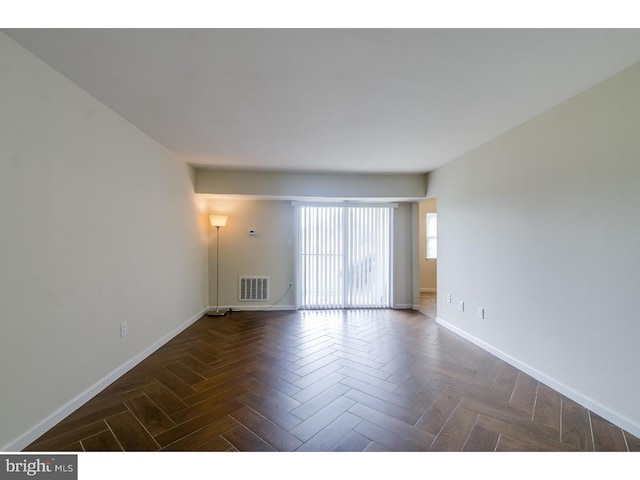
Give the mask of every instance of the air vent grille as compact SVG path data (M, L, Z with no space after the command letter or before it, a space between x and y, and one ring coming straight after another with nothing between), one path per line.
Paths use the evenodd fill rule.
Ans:
M259 276L241 276L239 279L239 301L269 301L269 277Z

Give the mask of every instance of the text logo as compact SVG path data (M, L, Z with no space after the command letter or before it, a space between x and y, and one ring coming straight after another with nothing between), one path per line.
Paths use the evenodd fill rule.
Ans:
M41 455L4 455L0 457L0 480L38 479L57 480L77 480L77 455L57 455L53 456Z

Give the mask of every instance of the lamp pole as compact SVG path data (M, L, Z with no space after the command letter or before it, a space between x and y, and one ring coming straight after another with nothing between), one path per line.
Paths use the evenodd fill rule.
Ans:
M220 227L226 225L227 217L218 215L210 215L210 219L211 225L216 227L216 310L213 312L208 312L208 316L224 316L227 312L219 310L219 259Z

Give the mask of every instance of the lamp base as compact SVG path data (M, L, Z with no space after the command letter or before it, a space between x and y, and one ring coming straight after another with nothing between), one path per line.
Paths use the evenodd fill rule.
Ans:
M219 317L224 316L227 312L227 310L223 310L215 309L217 310L207 312L207 316Z

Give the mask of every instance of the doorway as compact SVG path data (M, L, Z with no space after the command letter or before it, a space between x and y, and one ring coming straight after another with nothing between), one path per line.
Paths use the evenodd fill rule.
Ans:
M391 303L392 240L393 206L365 206L361 205L335 206L298 205L298 212L298 308L303 309L380 308L389 308Z
M420 295L419 310L426 315L435 319L437 316L437 271L438 255L437 242L438 238L437 231L437 199L431 198L419 203L419 272L419 287Z

